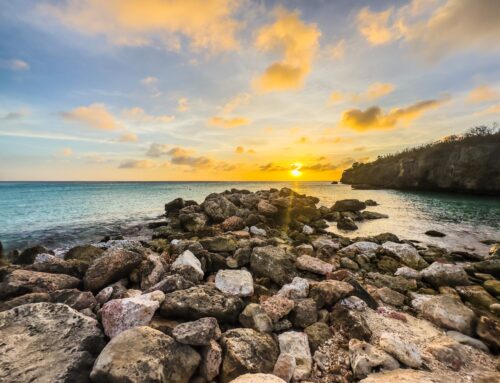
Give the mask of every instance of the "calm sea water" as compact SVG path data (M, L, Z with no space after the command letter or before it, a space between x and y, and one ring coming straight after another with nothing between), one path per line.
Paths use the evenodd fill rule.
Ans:
M388 214L390 218L363 222L355 233L341 233L350 236L368 235L391 232L405 239L411 239L455 249L469 249L485 255L489 247L479 241L487 239L500 239L500 198L435 193L407 192L388 190L353 190L347 185L332 185L327 182L233 182L229 183L221 182L2 182L0 186L0 239L7 250L16 248L20 249L40 243L52 248L68 247L77 243L94 241L108 234L115 234L124 229L130 236L138 235L137 225L151 219L155 219L163 213L163 205L174 198L181 197L202 202L207 194L233 188L244 188L252 191L287 186L301 193L317 196L323 205L330 206L337 200L348 198L376 200L380 205L368 209ZM447 234L444 239L433 239L423 234L431 228Z

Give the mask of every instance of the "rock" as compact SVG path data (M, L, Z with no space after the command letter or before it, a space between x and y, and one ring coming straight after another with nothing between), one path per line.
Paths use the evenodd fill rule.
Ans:
M328 325L322 322L317 322L305 328L304 331L307 335L310 349L314 352L326 341L332 337L332 333Z
M345 200L340 200L335 202L335 203L331 208L332 211L345 212L354 212L358 211L363 210L366 208L366 204L356 199L343 199Z
M368 273L368 277L373 284L378 287L388 287L401 293L405 293L410 290L416 290L417 286L416 280L411 279L407 279L403 277L399 276L394 276L386 275L378 273Z
M111 248L103 253L101 256L95 259L86 272L83 280L85 289L95 292L99 291L104 287L126 276L136 267L140 264L143 259L142 255L131 251L120 248Z
M412 370L413 369L397 369L395 370L379 373L371 374L366 378L358 382L361 383L388 383L392 382L409 383L448 383L442 380L441 379L437 380L435 375L428 372Z
M377 293L380 299L385 303L395 306L401 306L404 304L405 300L405 296L387 287L382 287L377 290Z
M469 279L467 275L462 266L458 265L435 262L428 267L422 270L421 270L420 274L422 279L436 287L445 286L456 286L465 285L469 284Z
M338 220L337 224L337 228L341 230L349 230L351 231L356 230L359 228L358 227L352 219L353 218L347 217L342 217Z
M455 289L463 300L470 303L475 306L481 308L488 310L492 304L498 303L498 301L494 298L482 287L478 285L473 285L469 286L456 286Z
M192 282L187 280L181 275L176 274L167 276L162 280L145 291L150 292L159 290L165 293L169 293L178 290L185 290L196 285Z
M359 254L363 254L369 256L375 256L378 251L380 247L377 243L364 241L360 241L354 243L339 250L336 254L342 257L346 256L352 258Z
M416 345L407 341L404 341L397 336L397 335L385 332L380 335L379 344L380 348L386 352L391 355L403 364L409 367L418 369L422 364L422 358L418 349Z
M176 215L185 205L185 201L181 198L177 198L165 204L165 211L167 215L175 213Z
M160 310L161 315L167 318L177 318L190 320L194 320L206 317L214 317L220 321L232 323L236 322L237 318L243 308L243 303L240 298L222 293L213 286L207 285L200 285L188 289L175 291L166 295Z
M341 304L336 304L330 315L330 319L332 326L332 330L336 333L344 334L347 339L356 339L368 341L372 338L372 332L365 319L362 312L358 312Z
M423 316L434 323L447 329L455 330L471 336L476 317L473 311L468 308L458 299L449 295L437 295L439 296L434 296L420 304L420 310Z
M312 245L306 244L302 244L296 247L295 248L296 253L300 256L303 255L312 255L314 251L314 249Z
M294 277L291 283L283 285L281 289L278 291L277 295L280 295L290 299L295 299L306 298L309 294L309 283L307 279L302 278L298 277Z
M321 275L325 275L333 271L334 268L332 264L328 263L316 258L312 257L308 255L301 255L296 261L295 265L298 269L308 271L317 274Z
M483 287L484 289L494 296L500 297L500 281L496 280L488 280L484 282Z
M219 194L214 193L207 196L205 200L201 206L205 212L213 222L217 223L222 222L227 218L234 216L237 212L237 207L230 201L225 197Z
M70 249L64 256L64 260L77 260L89 265L97 258L103 254L104 250L98 247L91 245L84 245L80 246L77 246Z
M203 213L201 208L197 205L192 205L185 207L179 211L179 221L182 227L186 231L195 233L201 231L206 228L208 221L208 217Z
M293 255L286 252L281 247L271 246L266 246L264 247L255 247L252 252L251 257L251 268L258 276L268 277L277 284L281 286L292 281L292 279L296 276L295 259Z
M221 225L224 230L227 231L236 231L241 230L245 228L245 222L241 217L235 216L231 216L224 220Z
M290 354L296 359L296 367L293 373L293 379L296 381L300 381L308 378L311 372L312 366L312 357L310 352L307 334L293 331L289 331L281 334L278 336L279 342L279 346L281 354Z
M489 308L490 311L499 317L500 317L500 303L494 303L496 304L492 304Z
M234 238L228 235L218 236L206 238L202 239L200 242L205 249L212 252L228 252L233 253L237 248L237 244Z
M472 267L478 272L491 274L497 278L500 278L500 257L495 258L475 263L474 263Z
M268 333L272 332L273 328L272 320L262 308L259 304L253 303L249 303L245 308L239 316L239 321L244 327L251 328L257 331L261 332Z
M347 282L331 280L327 280L316 283L312 286L310 290L310 297L316 301L318 309L322 308L326 305L331 305L352 293L354 290L353 286Z
M129 382L133 383L146 382L187 383L196 370L200 362L200 356L194 349L187 345L182 345L163 333L148 327L136 327L122 332L108 343L97 359L90 376L93 383L114 383Z
M171 266L172 271L181 275L186 279L192 282L196 283L204 279L204 273L201 267L201 264L197 257L189 250L185 250L182 254L178 256Z
M477 324L476 331L479 337L488 345L495 351L500 351L500 321L496 320L483 316L482 316Z
M219 375L220 369L222 362L222 349L220 345L215 340L211 340L209 344L201 348L201 362L199 367L199 371L200 375L208 381L213 381Z
M141 264L140 270L141 272L141 280L140 284L141 290L147 290L162 280L165 275L166 271L166 263L163 257L157 254L153 253L148 253L146 258Z
M74 276L78 278L82 278L88 268L88 265L78 260L70 260L66 261L60 258L50 254L38 254L35 259L33 264L24 267L27 270L31 270L56 274L64 274Z
M398 259L407 266L417 270L420 270L428 266L427 262L421 257L416 249L412 246L408 244L404 243L398 243L387 241L382 244L383 250L388 254Z
M308 225L304 225L302 229L302 233L306 235L312 235L314 233L314 229Z
M401 276L405 278L410 279L420 280L421 276L420 272L417 271L409 267L406 266L398 268L394 274L396 276Z
M248 271L244 270L219 270L216 275L215 280L215 285L217 289L224 293L241 297L253 296L254 290L252 275Z
M222 369L219 377L220 383L227 383L239 376L248 373L271 373L273 369L279 354L277 344L270 335L264 334L248 328L239 328L226 331L221 338L221 343L223 351L223 356Z
M361 379L366 377L373 372L393 370L399 368L399 362L391 356L378 348L358 339L351 339L349 342L349 356L352 370L356 378Z
M284 381L280 378L274 375L268 374L257 373L255 374L244 374L233 380L229 383L284 383Z
M75 288L79 286L80 280L72 276L61 274L55 274L17 269L6 275L0 283L0 299L3 299L29 293L49 293L57 290Z
M36 303L25 305L0 313L0 380L4 383L33 382L50 382L58 383L87 382L95 358L104 346L104 337L96 320L82 314L66 305L49 303Z
M462 346L458 343L448 338L438 338L426 346L426 351L433 355L436 359L443 363L448 367L456 371L460 369L463 365L464 361L461 355L465 351Z
M377 212L367 211L363 211L361 214L364 219L369 220L380 219L389 218L389 216L385 214Z
M275 206L264 200L260 200L257 206L257 209L259 213L265 216L273 216L277 214L278 210Z
M290 319L294 327L299 328L305 328L315 323L318 319L318 311L316 303L313 299L308 298L304 299L300 299L295 301L295 306L290 314Z
M251 226L250 228L250 232L252 235L259 236L263 236L263 237L267 236L267 234L266 230L259 228L256 226Z
M45 302L51 302L51 296L47 293L29 293L31 294L26 294L6 301L0 304L0 311L5 311L25 304Z
M40 254L49 253L49 250L42 246L34 246L23 251L16 257L12 260L12 264L25 265L32 264L34 261L37 255Z
M281 353L278 358L274 367L273 371L273 375L274 375L282 379L286 382L289 383L293 376L293 373L296 367L296 360L294 356L290 354L285 353Z
M187 322L180 324L174 328L172 335L178 342L195 346L204 346L209 345L212 339L218 339L221 334L216 318L211 317L207 317L191 322Z
M97 306L97 302L95 298L91 292L83 292L77 289L65 289L61 290L57 290L50 293L51 302L65 304L78 311L83 310L87 308L93 310Z
M444 237L447 235L443 233L435 230L429 230L425 232L425 235L432 237Z
M264 311L271 319L275 323L280 319L289 314L295 305L294 301L279 295L274 295L261 303L261 307Z
M375 200L369 199L365 201L364 202L366 206L377 206L378 204Z
M475 348L486 352L489 352L489 348L481 341L456 331L448 331L447 330L446 335L451 338L455 341Z

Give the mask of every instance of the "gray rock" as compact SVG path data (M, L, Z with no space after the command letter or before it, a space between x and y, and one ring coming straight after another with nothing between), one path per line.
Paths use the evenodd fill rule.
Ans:
M64 260L78 260L83 262L89 265L97 258L103 254L104 250L95 246L91 245L80 245L82 246L77 246L70 249L64 256Z
M299 277L294 277L291 283L283 285L281 289L278 291L277 295L280 295L290 299L294 299L307 298L309 294L309 283L307 279Z
M176 273L182 275L186 279L192 282L196 283L202 280L204 276L204 273L201 267L201 264L197 257L189 250L185 250L183 253L178 256L171 266L171 270Z
M462 344L464 344L475 348L489 353L489 349L487 345L483 342L478 339L476 339L456 331L447 331L446 334L449 337Z
M300 381L308 378L311 372L312 366L312 356L311 356L307 334L301 332L290 331L278 335L280 352L283 354L290 354L295 358L296 364L293 374L293 379L296 381Z
M252 296L254 292L253 280L252 276L248 271L244 270L219 270L216 275L215 280L215 286L222 292L228 294L237 296L242 297Z
M331 208L332 211L345 212L351 211L352 212L363 210L366 208L366 204L363 202L356 199L343 199L345 200L340 200L335 202L335 203Z
M291 312L289 316L292 323L296 328L305 328L318 321L318 311L316 303L313 299L308 298L306 299L300 299L295 301L295 306Z
M162 280L145 291L150 292L159 290L165 293L169 293L178 290L182 290L190 288L196 285L192 282L187 280L180 275L176 274L167 276Z
M251 226L250 228L250 232L252 235L265 237L267 234L266 230L259 228L256 226Z
M95 358L104 346L104 337L96 320L82 314L66 305L49 303L36 303L25 305L0 313L0 380L4 383L33 382L50 382L58 383L87 382Z
M421 270L420 274L422 279L436 287L445 286L458 286L465 285L469 284L469 279L467 274L461 265L447 264L438 262L434 262L428 267L422 270Z
M425 301L420 305L420 309L424 317L436 324L450 330L455 330L471 336L476 318L474 312L461 303L459 298L449 295L437 295Z
M382 248L383 248L385 252L391 255L399 260L407 266L417 270L420 270L428 266L427 262L421 257L416 249L412 246L408 244L404 243L399 243L388 241L382 244Z
M244 327L251 328L257 331L267 333L272 332L273 328L272 320L262 308L259 304L254 303L250 303L244 309L239 316L239 321Z
M222 349L220 345L215 340L211 340L209 345L205 346L201 348L201 362L199 368L199 374L208 381L213 381L219 375L220 369L222 362Z
M351 339L349 342L349 356L351 367L356 378L361 379L366 377L373 372L386 371L393 370L399 368L399 363L392 356L372 345L363 341L356 339Z
M206 197L206 198L202 205L201 205L204 211L212 221L217 223L222 222L226 219L236 214L238 209L234 204L225 197L219 194L213 193Z
M77 289L65 289L61 290L57 290L50 293L51 301L55 303L60 303L65 304L69 306L78 311L83 310L87 308L93 310L97 306L97 302L95 298L91 292L83 292Z
M395 358L400 362L409 367L418 369L422 364L422 358L418 349L415 344L406 342L401 339L396 335L391 333L384 332L380 335L379 344L380 348Z
M228 252L233 253L238 247L236 241L233 237L228 235L222 236L216 236L202 239L200 242L205 249L212 252Z
M221 333L216 318L210 317L206 317L195 321L182 323L175 327L172 333L172 335L177 342L194 346L206 346L210 344L211 340L220 338Z
M292 281L297 273L295 266L295 259L293 255L286 252L282 248L274 246L266 246L264 247L255 247L252 252L251 259L251 269L259 276L269 277L273 281L281 286Z

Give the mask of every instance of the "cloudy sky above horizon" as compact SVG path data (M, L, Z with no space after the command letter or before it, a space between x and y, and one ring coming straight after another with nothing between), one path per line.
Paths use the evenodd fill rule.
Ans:
M303 180L333 180L355 161L370 161L381 155L462 132L472 126L500 122L500 1L496 0L331 0L288 1L240 0L16 0L0 0L0 180L287 180L299 175Z

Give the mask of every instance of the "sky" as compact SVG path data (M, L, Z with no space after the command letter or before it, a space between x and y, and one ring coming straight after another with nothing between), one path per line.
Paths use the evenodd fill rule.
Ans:
M0 0L0 180L291 180L335 180L354 162L367 162L385 154L459 134L471 126L500 122L500 0L301 0L280 1L252 0Z

